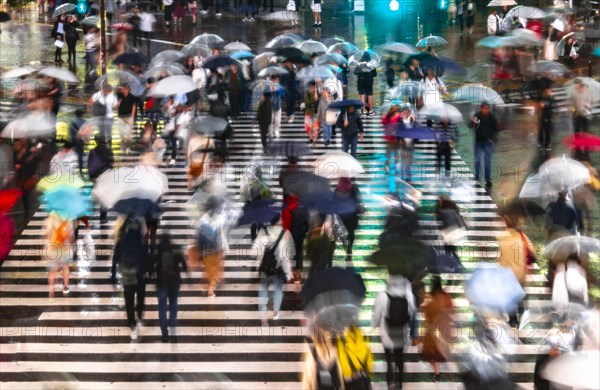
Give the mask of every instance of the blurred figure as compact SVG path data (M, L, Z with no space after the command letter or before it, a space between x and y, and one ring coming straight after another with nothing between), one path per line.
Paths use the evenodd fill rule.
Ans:
M322 130L323 140L326 147L330 144L332 133L332 125L327 123L327 111L328 107L333 101L331 97L330 91L326 88L324 88L318 103L318 107L316 121L319 125ZM317 129L317 135L319 130Z
M242 72L240 72L237 65L231 65L229 70L225 73L225 81L228 85L229 89L229 96L228 94L230 108L231 108L232 115L236 120L242 109L242 100L243 92L246 88L246 81L244 76Z
M412 291L410 281L400 275L390 275L386 290L379 293L375 301L373 308L371 323L371 328L380 328L380 332L381 342L384 348L385 356L387 364L387 373L386 377L387 381L388 389L402 389L404 366L404 360L403 351L405 344L409 342L409 326L410 320L415 314L417 310L414 303L415 301Z
M289 195L284 197L284 201L285 207L281 215L281 223L283 228L290 232L294 243L295 253L294 257L295 263L293 274L294 283L300 283L303 266L303 256L304 240L309 229L309 218L308 211L299 204L299 199L295 196Z
M118 116L121 120L127 124L127 128L126 133L122 135L121 150L128 154L131 152L131 145L133 128L136 112L137 99L131 94L129 85L125 84L121 84L119 88L119 92L117 95L117 103L116 105Z
M60 151L53 156L50 162L49 171L49 175L56 176L57 180L65 176L70 183L78 173L78 158L77 154L73 148L73 144L69 141L62 141L63 147Z
M447 254L451 254L458 258L457 249L457 241L465 235L460 233L460 231L464 232L467 228L467 226L456 203L445 195L440 195L436 205L435 213L436 219L441 222L440 232L444 241L444 248Z
M76 46L79 39L79 33L77 30L77 17L73 15L69 15L65 23L65 38L68 50L68 58L67 62L73 66L74 68L76 65Z
M143 7L139 15L140 21L140 33L142 37L146 40L148 53L150 53L150 46L153 29L156 22L155 16L144 7Z
M296 90L296 76L295 69L293 63L289 60L287 60L282 63L283 67L289 72L282 78L282 84L285 89L286 109L286 113L288 120L289 124L293 123L294 119L294 113L296 106L297 93Z
M318 130L315 125L315 120L317 112L318 106L319 98L315 82L310 82L307 93L306 93L302 107L300 107L304 109L304 126L307 133L309 137L309 143L313 145L316 143L318 136Z
M412 167L414 148L414 143L412 138L400 138L399 142L401 161L401 169L400 176L403 181L411 181L412 177ZM397 123L400 128L410 128L414 125L415 119L409 107L406 106L402 108L401 119Z
M542 95L539 104L541 109L540 116L540 120L538 134L538 142L539 146L547 151L551 151L551 138L553 130L554 101L552 95L552 88L549 87L542 90Z
M444 339L451 336L448 333L449 326L452 322L451 316L454 306L450 296L443 290L442 285L441 278L437 275L432 278L432 283L429 301L425 304L424 313L425 317L426 333L423 339L423 347L422 352L423 358L431 364L434 370L433 381L440 382L440 372L439 363L447 361L449 353L448 346L449 340Z
M89 152L87 164L89 177L92 182L95 182L98 177L107 170L112 169L115 161L113 151L106 143L106 139L101 135L96 135L95 140L96 146ZM107 222L107 210L100 205L100 224L103 224Z
M469 34L472 34L473 32L474 21L476 13L476 8L475 4L472 0L468 0L466 6L466 24Z
M70 266L72 258L72 254L71 245L75 242L74 235L73 222L68 220L62 219L56 212L51 212L46 220L47 260L49 265L48 274L49 296L50 300L54 298L54 285L57 271L62 268L63 278L63 295L69 294L69 280Z
M444 173L446 178L450 178L451 166L451 157L455 139L454 132L449 127L449 121L445 118L441 123L441 129L436 132L436 169L438 172L442 170L442 157L444 160Z
M16 185L22 192L21 200L22 200L24 211L23 217L26 221L29 217L30 211L30 194L35 188L39 179L37 172L40 158L39 155L39 150L36 148L31 148L28 139L19 139L13 142L14 155L13 159L14 165L14 180Z
M392 58L388 58L386 61L385 75L388 88L392 88L394 85L396 74L395 76L394 62Z
M456 20L458 23L460 34L462 35L464 31L464 23L465 5L465 1L463 0L459 0L457 1L456 12Z
M386 142L386 159L385 168L386 174L396 170L400 153L400 142L396 135L396 124L401 120L402 116L397 105L393 104L382 119L381 122L384 127L384 138ZM390 164L392 159L393 155L393 169Z
M264 151L266 150L269 143L268 144L269 129L271 125L273 117L273 111L271 102L270 93L266 92L262 96L258 106L257 113L257 120L259 127L261 142Z
M349 153L356 159L358 142L363 140L363 124L360 115L356 110L354 106L351 106L346 108L339 116L335 126L341 129L342 139L342 151Z
M64 46L65 34L65 24L64 15L60 15L55 22L50 36L55 39L54 45L55 47L55 57L54 62L59 63L63 63L62 56L61 58L62 52L62 47Z
M498 122L494 114L490 110L490 105L486 102L482 102L478 112L473 116L469 125L475 132L475 176L477 181L481 183L481 167L482 161L484 166L485 181L487 190L492 187L491 171L492 169L492 159L494 144L497 138L497 134L499 130Z
M567 200L567 194L565 190L558 192L558 198L547 206L547 212L545 222L545 227L550 237L556 230L565 230L569 232L569 234L576 234L578 230L583 231L583 221L579 212L571 202Z
M595 192L600 191L600 181L597 170L587 161L583 161L583 163L588 169L590 173L590 180L587 184L579 186L573 190L573 194L572 195L575 208L581 215L583 227L582 234L592 237L594 233L593 227L594 227L593 221L597 212L598 204Z
M548 28L547 38L544 42L544 59L549 61L553 61L558 60L557 46L558 42L558 31L551 24Z
M573 110L573 122L574 132L589 132L589 123L591 112L591 97L589 89L584 82L577 78L574 80L575 90L571 95Z
M309 352L305 353L304 368L302 379L302 389L307 390L320 390L328 387L334 389L342 388L343 381L340 370L338 366L338 358L336 338L334 333L330 331L317 326L313 328L312 345L308 345Z
M73 149L77 155L78 161L79 174L83 179L83 166L84 146L84 141L79 134L81 127L85 121L83 118L84 110L79 108L74 111L75 118L70 122L69 127L69 139L73 146Z
M500 35L501 33L500 25L501 19L497 12L498 11L494 8L493 7L492 12L488 17L487 20L487 29L488 35L492 36L495 35Z
M163 342L169 342L169 330L167 326L167 301L168 299L169 319L168 323L171 329L172 334L177 326L177 315L178 307L177 303L181 282L181 271L187 271L186 262L180 250L172 243L171 238L167 233L163 235L157 249L155 268L156 274L158 304L159 320Z
M84 40L86 56L86 70L87 74L91 73L95 75L98 62L98 56L100 44L100 38L98 33L98 29L94 26L90 26L84 36Z
M355 232L358 227L359 219L359 214L363 214L365 211L361 198L359 188L354 184L350 178L343 177L339 179L338 184L335 190L335 195L342 200L352 199L356 206L354 212L339 215L348 233L348 241L346 251L346 262L349 263L352 261L352 250L355 238ZM351 264L347 264L348 267L351 267Z
M276 138L280 138L281 120L282 104L284 91L283 90L279 83L279 76L275 74L271 76L271 81L272 85L269 89L273 115L272 122L272 136Z
M336 243L331 226L324 222L332 216L327 216L324 221L320 216L316 216L311 230L308 235L306 246L306 254L311 263L311 267L309 273L311 275L316 272L322 271L328 268L332 267L333 256L335 251Z
M373 87L374 79L377 75L377 72L375 68L367 72L363 71L357 67L355 73L357 76L357 87L359 96L361 101L365 104L361 109L362 114L370 115L374 114L373 95ZM364 52L360 61L367 63L371 60L371 56L368 52Z
M588 287L585 270L580 264L581 262L577 253L572 253L567 259L566 263L562 263L557 266L556 273L554 277L552 288L552 303L555 309L562 311L568 309L569 304L579 304L587 307L589 302L588 291Z

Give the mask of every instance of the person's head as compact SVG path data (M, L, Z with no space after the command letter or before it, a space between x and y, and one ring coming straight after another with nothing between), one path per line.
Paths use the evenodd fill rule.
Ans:
M328 99L330 97L330 93L328 89L326 88L325 87L322 91L321 95L324 99Z
M480 113L485 116L489 114L490 112L490 105L489 103L484 101L480 105Z
M352 180L348 177L340 177L338 181L337 190L344 193L349 193L352 189Z
M230 68L233 73L237 73L238 69L238 68L236 64L232 64L231 63Z
M65 139L66 140L61 140L60 143L62 146L64 150L69 150L73 148L74 144L70 141Z
M353 114L355 112L355 108L354 106L351 106L347 107L347 113L349 114Z
M309 85L309 92L314 93L316 89L316 83L314 82L310 82Z
M18 139L13 142L13 149L17 151L26 150L29 146L29 140L25 138L20 138L22 139Z
M551 97L552 95L552 89L551 87L547 87L542 90L542 95L545 97Z
M426 73L428 78L430 78L430 79L435 77L435 68L428 66L426 69Z
M279 75L275 73L276 74L271 74L270 78L271 82L278 83L279 81Z
M360 62L367 62L371 61L371 56L369 52L367 51L365 51L362 56Z
M112 87L107 83L103 83L101 89L103 94L106 95L110 94L112 91Z
M492 9L492 15L497 15L497 10L496 9Z
M142 69L142 65L140 64L133 64L131 68L134 73L140 73Z
M106 144L106 140L105 136L101 135L102 134L98 134L94 136L94 140L97 145L104 145Z
M81 108L77 108L74 112L75 117L79 118L83 118L84 114L85 114L85 110Z
M392 66L394 63L393 59L392 58L388 58L386 61L386 65L388 68Z
M558 200L561 201L566 201L567 197L567 192L564 190L562 190L558 192Z
M409 107L408 106L404 106L401 113L403 118L406 119L408 119L410 117L411 113L411 111Z
M412 58L410 65L416 68L417 67L419 67L420 63L418 59L416 58Z
M150 77L146 80L148 88L153 86L155 82L155 78L151 77Z
M119 87L120 92L124 95L127 96L129 93L130 92L129 87L127 84L121 84Z

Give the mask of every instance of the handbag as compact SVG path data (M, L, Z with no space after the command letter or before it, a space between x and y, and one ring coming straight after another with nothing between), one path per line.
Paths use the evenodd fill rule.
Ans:
M54 47L55 46L58 48L62 49L64 45L64 41L57 39L56 39L54 43Z

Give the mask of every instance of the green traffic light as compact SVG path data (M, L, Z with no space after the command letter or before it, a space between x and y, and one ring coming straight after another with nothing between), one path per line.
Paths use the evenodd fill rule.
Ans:
M86 1L79 1L77 4L76 9L78 14L83 14L87 13L88 7L88 5Z

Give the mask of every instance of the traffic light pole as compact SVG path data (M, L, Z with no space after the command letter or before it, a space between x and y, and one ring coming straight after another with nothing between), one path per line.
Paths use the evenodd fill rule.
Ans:
M106 74L106 23L105 4L105 0L99 0L100 6L100 44L101 48L100 52L101 70L102 75Z

